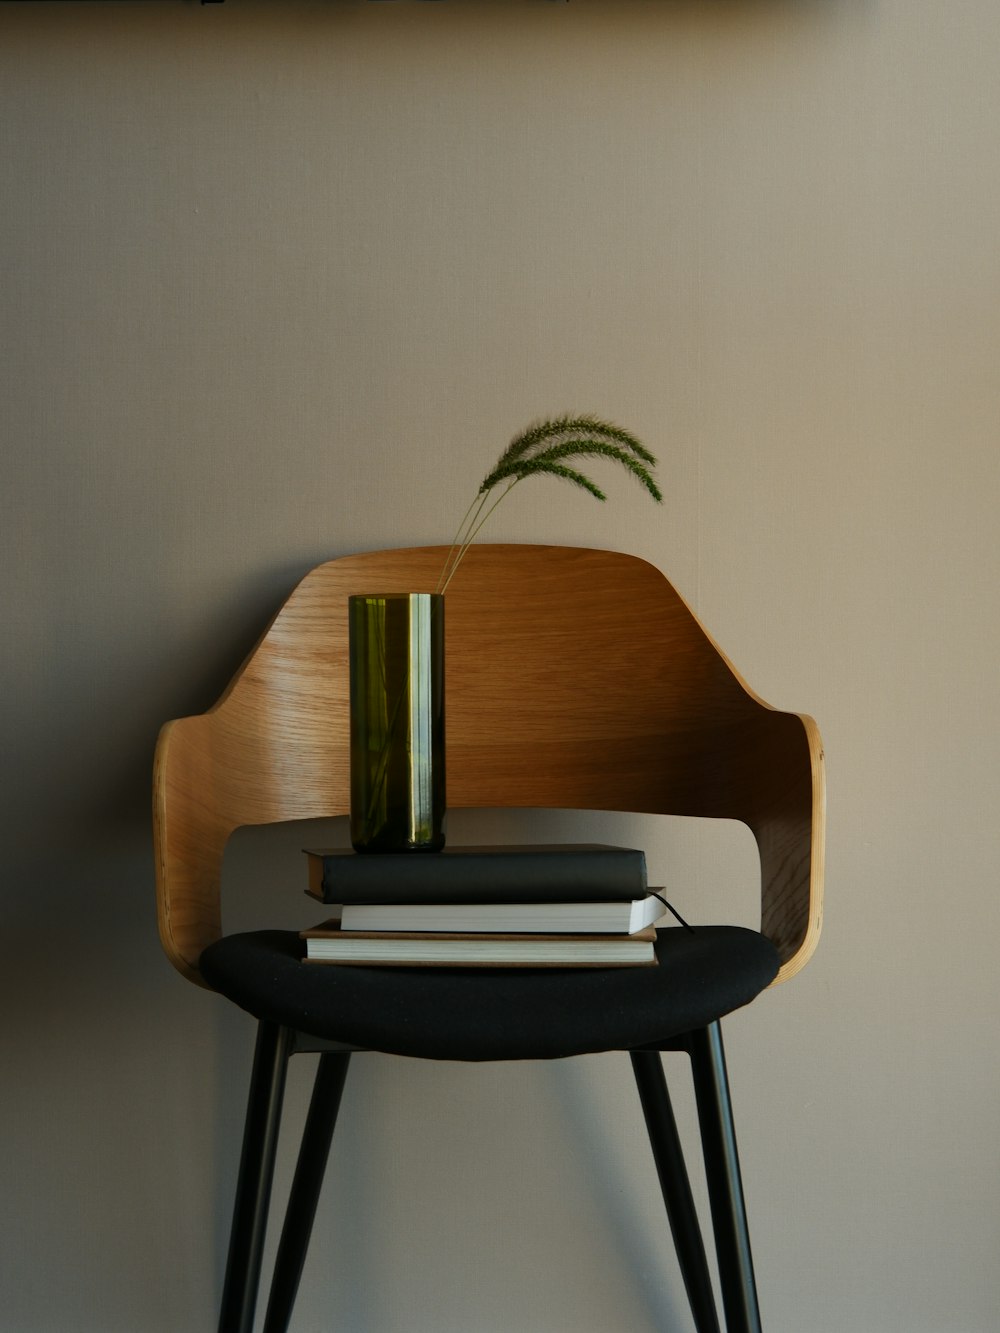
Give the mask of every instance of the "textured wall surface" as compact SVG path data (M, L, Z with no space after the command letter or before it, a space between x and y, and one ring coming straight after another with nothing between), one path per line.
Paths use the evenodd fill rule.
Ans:
M769 1333L989 1333L999 1308L997 1125L998 731L1000 180L996 152L1000 10L991 0L736 0L723 4L628 0L164 4L0 4L0 449L2 796L0 1286L9 1333L173 1333L214 1327L252 1042L251 1021L172 973L156 943L148 805L150 758L160 722L209 706L283 596L313 563L350 550L448 540L487 467L512 433L540 414L594 410L634 429L662 459L663 510L615 475L606 507L540 479L494 515L492 538L609 546L642 554L668 572L760 695L817 717L827 746L830 787L827 933L806 972L728 1022L728 1043L764 1317ZM552 1065L470 1069L358 1058L300 1297L297 1328L365 1333L529 1333L690 1328L624 1056ZM754 863L741 829L631 820L482 816L454 824L452 836L587 835L644 841L652 872L687 916L753 915ZM238 834L227 869L228 921L307 923L299 829ZM301 1112L309 1068L293 1067L288 1113Z

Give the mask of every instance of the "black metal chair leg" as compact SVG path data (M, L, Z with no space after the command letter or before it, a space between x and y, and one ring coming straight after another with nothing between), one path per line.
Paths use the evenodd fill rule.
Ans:
M692 1062L692 1069L704 1155L725 1314L728 1333L761 1333L760 1317L725 1059L720 1027L717 1022L688 1036L687 1043Z
M261 1021L259 1025L248 1103L218 1333L252 1333L288 1060L294 1036L292 1030L271 1022Z
M662 1064L662 1057L658 1051L633 1051L630 1055L676 1250L695 1324L698 1333L719 1333L718 1319L703 1239L694 1203Z
M320 1057L277 1255L263 1333L285 1333L288 1327L302 1272L349 1064L350 1053L325 1052Z

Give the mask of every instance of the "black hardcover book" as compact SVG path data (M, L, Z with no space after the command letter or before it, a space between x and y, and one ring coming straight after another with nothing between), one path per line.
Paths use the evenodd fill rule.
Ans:
M448 847L437 853L361 854L348 849L306 849L309 868L309 892L324 903L444 903L491 902L498 903L631 901L644 895L648 884L643 850L598 844L541 844L531 845Z

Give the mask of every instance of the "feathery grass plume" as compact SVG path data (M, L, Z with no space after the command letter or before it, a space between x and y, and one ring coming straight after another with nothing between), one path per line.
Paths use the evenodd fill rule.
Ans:
M662 502L662 495L651 473L658 460L628 431L590 415L574 416L565 415L535 424L513 439L485 479L462 520L448 553L436 590L445 592L469 546L493 511L518 482L531 475L548 475L572 482L603 502L606 498L604 492L585 474L567 465L566 460L594 457L618 462L636 477L657 503ZM487 507L491 492L502 482L508 483Z
M515 477L519 480L528 475L540 472L552 472L558 475L566 475L566 471L555 472L560 459L566 458L589 457L603 457L618 461L637 477L656 501L662 501L662 496L646 466L621 448L602 442L582 440L570 440L563 443L549 446L531 458L515 460L499 464L483 482L479 493L485 493L505 477ZM587 478L574 472L571 477L602 501L606 499L605 494Z

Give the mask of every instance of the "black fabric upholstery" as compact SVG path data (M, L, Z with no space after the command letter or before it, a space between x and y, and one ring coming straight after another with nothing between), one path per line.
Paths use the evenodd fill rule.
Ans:
M394 968L302 964L303 944L293 931L256 931L226 937L206 949L200 962L205 981L258 1019L269 1019L311 1035L388 1053L426 1058L474 1061L554 1058L647 1045L700 1028L751 1001L776 975L780 962L774 946L756 931L730 926L700 926L693 934L678 927L658 932L658 967L599 969L476 969Z

